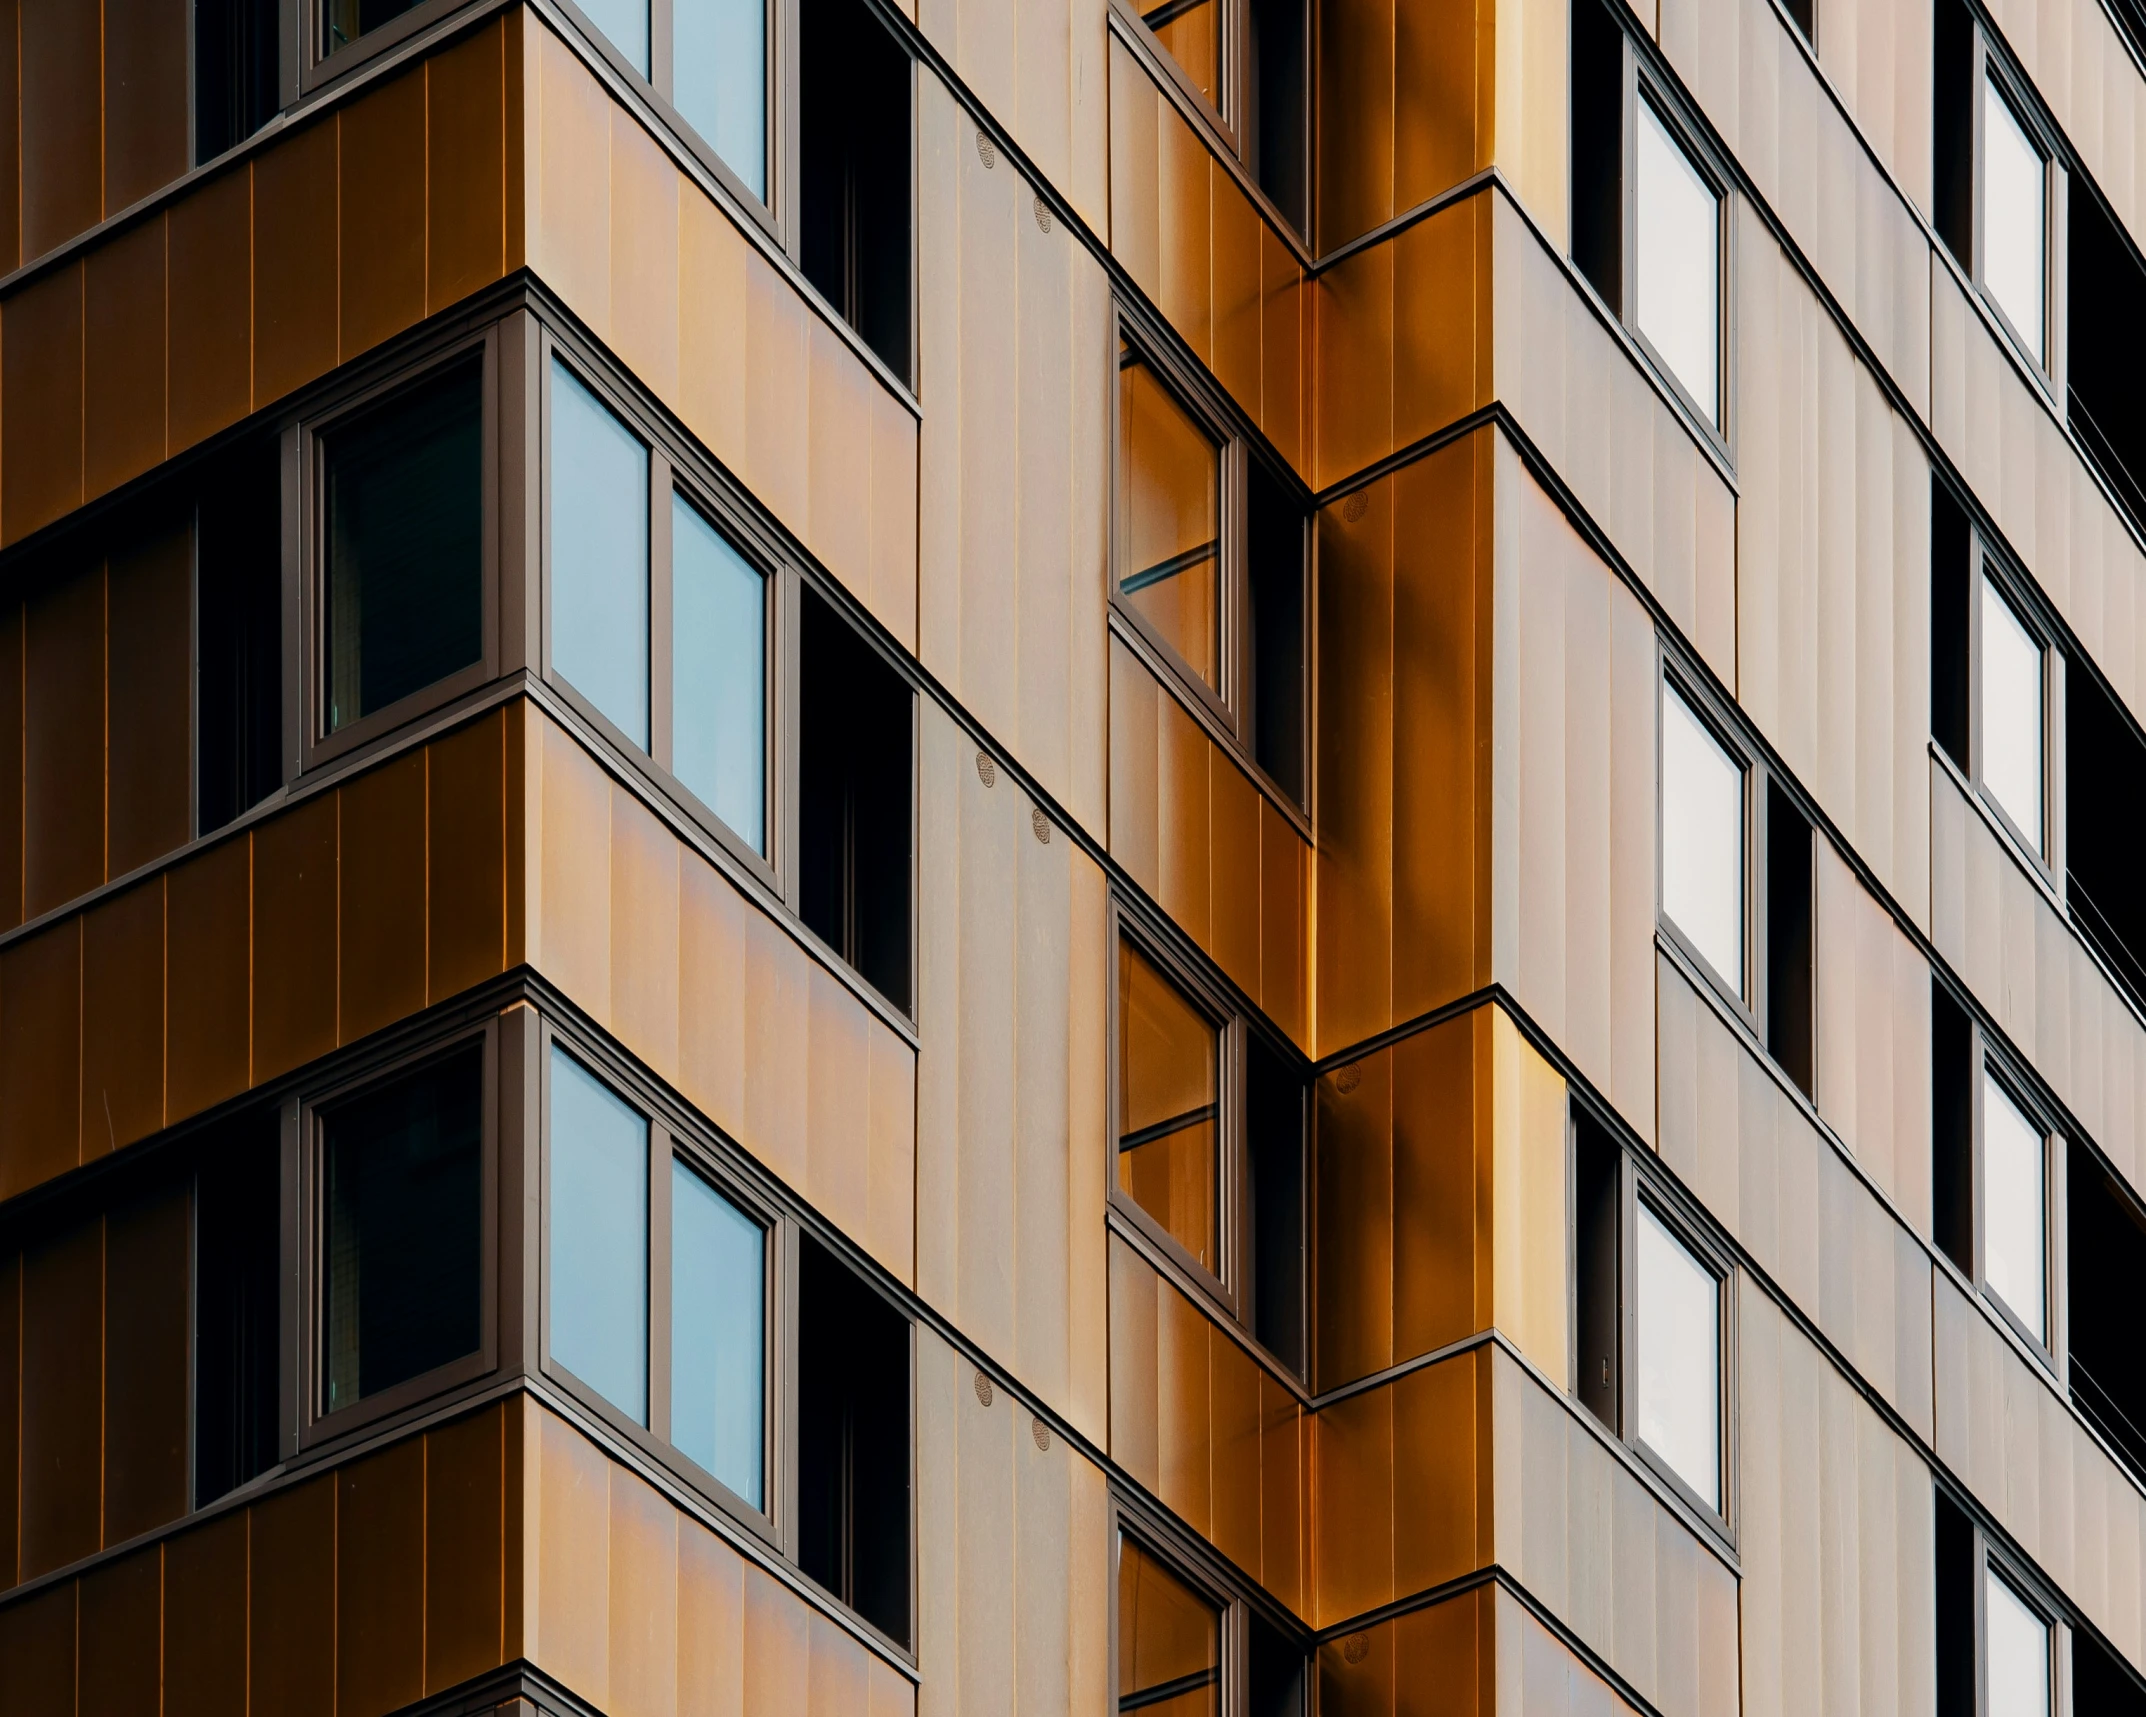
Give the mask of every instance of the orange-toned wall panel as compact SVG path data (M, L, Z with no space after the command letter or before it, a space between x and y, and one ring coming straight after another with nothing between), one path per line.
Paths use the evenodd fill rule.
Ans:
M1408 1717L1420 1710L1435 1710L1442 1717L1463 1717L1496 1709L1496 1587L1480 1586L1433 1605L1414 1610L1320 1645L1315 1662L1320 1717ZM1532 1712L1562 1707L1531 1702L1519 1708ZM1437 1690L1429 1706L1419 1703L1427 1689Z
M25 617L22 603L0 604L0 929L11 929L22 921L23 840L24 678Z
M183 845L191 833L193 556L191 528L182 517L131 543L110 558L107 583L108 787L106 875L116 878Z
M11 271L21 259L20 43L19 30L20 0L0 0L0 267Z
M79 1145L81 923L69 918L0 952L0 1196L10 1196L77 1166Z
M167 223L161 215L136 225L90 253L85 264L85 352L84 497L100 495L160 461L165 454L167 363Z
M341 791L337 877L340 1010L337 1016L337 1041L350 1041L423 1008L426 1001L427 903L426 899L427 811L426 753L407 753L365 773Z
M244 837L218 845L174 868L166 876L167 908L166 1108L170 1121L197 1113L247 1088L251 1081L251 910L252 842Z
M123 1147L158 1130L163 1125L165 1092L165 881L160 875L98 904L84 916L82 950L82 1029L83 1049L80 1153L83 1160Z
M327 1703L335 1672L337 1515L337 1477L331 1473L273 1494L250 1511L248 1681L251 1706L290 1712Z
M338 794L317 796L259 827L253 835L253 948L252 1075L255 1080L268 1079L324 1054L338 1042Z
M83 357L83 267L79 261L39 277L0 305L0 437L0 536L14 541L79 505L82 499Z
M253 160L254 347L254 407L261 407L331 369L338 360L340 331L337 198L330 193L339 171L338 120L331 116L294 133Z
M0 1609L0 1707L27 1717L76 1717L75 1676L77 1615L75 1584L68 1581L39 1594L30 1601Z
M32 597L26 606L25 765L25 909L29 917L45 912L105 880L106 635L106 582L102 565L94 566Z
M505 26L496 24L471 35L426 63L428 161L425 258L427 311L437 311L500 277L504 271L506 180L506 85Z
M250 163L198 185L169 208L169 324L185 333L169 350L169 446L175 450L190 446L245 416L252 406L254 292L252 214L253 170Z
M93 1219L24 1254L22 1300L20 1577L27 1580L94 1552L101 1544L101 1460L104 1424L102 1378L104 1223Z
M189 165L189 64L192 8L183 0L104 0L103 38L104 58L104 213L113 215L184 173Z
M0 1257L0 1592L12 1587L17 1581L19 1539L20 1421L20 1318L21 1262L19 1255Z
M79 1717L119 1717L123 1713L159 1711L161 1703L161 1637L163 1625L163 1547L154 1545L114 1563L105 1565L80 1582L78 1622Z
M102 217L102 7L73 0L18 0L21 66L21 144L23 260L33 260Z
M337 1474L335 1572L336 1710L351 1717L374 1717L417 1700L425 1691L425 1587L413 1574L424 1566L426 1542L426 1468L424 1439L412 1439L344 1468Z
M426 313L426 188L427 104L425 68L417 67L373 89L339 114L341 356L346 360L419 321Z
M505 969L505 715L494 714L433 742L426 750L427 836L425 985L427 1001L441 1000Z
M247 1670L246 1647L249 1530L248 1511L238 1511L165 1542L164 1710L168 1717L217 1717L244 1709Z
M182 1180L111 1212L106 1224L104 1355L105 1438L102 1542L116 1544L180 1517L189 1502L188 1466L192 1212L190 1187Z
M503 1436L510 1415L494 1409L428 1432L425 1469L424 1685L429 1692L453 1686L503 1661L507 1488ZM519 1516L518 1490L512 1503Z

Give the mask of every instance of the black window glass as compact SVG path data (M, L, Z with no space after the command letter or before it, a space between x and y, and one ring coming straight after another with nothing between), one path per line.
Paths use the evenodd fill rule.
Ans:
M1252 1240L1252 1319L1258 1340L1300 1377L1305 1365L1305 1087L1303 1079L1258 1036L1247 1035L1246 1129Z
M215 1131L204 1146L196 1185L195 1382L195 1507L205 1505L265 1471L276 1459L279 1315L280 1177L277 1118L273 1110L243 1116Z
M195 161L209 161L258 130L276 112L279 0L194 0Z
M1258 460L1248 461L1248 580L1252 653L1252 731L1255 759L1277 785L1301 805L1305 797L1305 514Z
M481 475L481 364L463 364L334 428L324 439L327 505L327 729L333 732L479 660L482 652Z
M197 735L198 831L209 834L252 807L280 784L281 653L280 464L274 440L243 444L208 468L200 491L196 519Z

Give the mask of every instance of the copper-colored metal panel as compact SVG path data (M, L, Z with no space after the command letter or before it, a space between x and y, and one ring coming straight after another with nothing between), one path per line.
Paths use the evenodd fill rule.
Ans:
M793 1717L806 1710L809 1698L809 1611L797 1598L758 1567L748 1564L744 1571L744 1710L748 1717Z
M346 360L422 319L426 311L427 179L427 107L425 71L420 67L374 87L339 115L340 352Z
M872 447L870 394L881 389L828 324L816 316L806 318L806 397L808 521L804 536L816 555L854 593L870 607L871 518L869 511ZM1003 377L999 385L1009 396L1012 391ZM999 572L1004 578L1012 569L1002 563Z
M253 236L254 277L253 406L262 407L334 368L340 348L337 198L329 193L339 177L338 125L333 118L285 135L254 159Z
M196 187L169 208L169 325L185 332L169 351L168 445L173 452L192 445L249 413L253 396L253 333L252 170L247 164Z
M1280 811L1262 797L1259 806L1260 869L1258 982L1252 989L1263 1011L1301 1047L1308 1047L1304 966L1306 941L1305 890L1308 846Z
M744 914L744 1081L742 1142L791 1185L802 1185L808 1172L807 1119L810 1018L809 994L811 962L784 931L763 915L747 909Z
M748 910L726 879L706 862L689 855L679 864L680 1086L685 1095L720 1127L736 1136L744 1125L745 1037L742 918Z
M780 518L802 533L809 516L810 451L808 413L810 375L806 310L794 289L756 254L748 254L746 266L746 362L743 380L746 402L745 474L751 487Z
M1395 1448L1395 1589L1397 1594L1422 1590L1477 1568L1488 1554L1488 1532L1477 1514L1483 1490L1477 1443L1478 1413L1479 1356L1471 1351L1403 1375L1392 1384Z
M866 1652L853 1636L837 1627L830 1617L816 1611L810 1617L809 1644L809 1689L805 1717L847 1717L867 1711Z
M1212 357L1214 288L1210 199L1216 170L1205 145L1173 107L1163 102L1158 109L1159 308L1203 362Z
M192 1330L190 1322L192 1206L189 1188L182 1182L115 1209L107 1220L105 1269L103 1543L117 1544L182 1516L188 1505L189 1392Z
M108 698L107 875L117 878L183 845L191 835L193 546L190 526L182 518L129 543L113 555L108 567Z
M920 426L908 408L875 381L864 391L864 408L870 424L866 591L867 606L912 653L918 648L918 478Z
M1304 308L1315 296L1306 286L1300 265L1279 235L1262 223L1259 231L1261 276L1259 425L1270 441L1301 475L1309 475L1312 463L1304 443Z
M1210 832L1209 855L1211 918L1207 947L1227 975L1250 995L1260 992L1261 878L1261 814L1264 798L1240 767L1230 758L1216 752L1210 766Z
M666 1080L676 1080L679 1059L680 1013L679 929L680 843L632 794L613 784L610 811L611 853L611 1030Z
M1217 1024L1128 940L1118 948L1116 1184L1203 1267L1220 1274L1220 1138L1221 1042Z
M807 1079L805 1141L807 1172L803 1189L812 1204L846 1232L861 1237L870 1222L868 1157L870 1033L865 1007L825 968L812 964L808 973L809 1071Z
M1160 1453L1158 1437L1158 1274L1119 1237L1108 1240L1109 1358L1110 1371L1108 1444L1111 1457L1147 1489L1160 1492Z
M1393 1107L1392 1176L1393 1363L1399 1363L1474 1332L1489 1322L1489 1304L1478 1305L1476 1118L1479 1106L1487 1110L1489 1093L1475 1090L1474 1015L1466 1015L1405 1038L1392 1048Z
M506 78L504 25L495 22L426 61L426 183L425 306L433 313L499 278L504 271ZM523 193L518 173L513 182L517 199Z
M1151 896L1160 892L1160 873L1157 776L1162 693L1156 681L1122 642L1112 637L1109 646L1110 689L1109 836L1111 854Z
M424 1691L426 1502L426 1446L424 1438L413 1437L380 1453L345 1467L336 1474L335 1599L336 1710L350 1717L375 1717L418 1699Z
M1391 1385L1365 1391L1324 1408L1314 1420L1313 1582L1315 1622L1334 1620L1389 1602L1395 1597L1395 1444Z
M1157 171L1159 159L1160 98L1130 51L1114 37L1109 40L1110 182L1110 243L1114 255L1152 299L1158 297L1161 272Z
M12 271L21 260L21 201L19 0L0 0L0 266Z
M103 23L103 212L116 213L181 176L189 165L189 56L192 8L183 0L106 0Z
M77 1717L76 1659L77 1643L77 1583L65 1580L23 1603L0 1609L0 1704L14 1717Z
M1256 419L1260 406L1263 220L1233 179L1219 171L1214 177L1212 195L1214 324L1212 366L1217 379Z
M20 1330L21 1258L19 1253L0 1254L0 1593L17 1584L18 1570L20 1483Z
M24 748L25 622L21 602L0 603L0 929L11 929L22 921Z
M97 1569L79 1582L78 1642L78 1717L120 1717L161 1710L163 1558L161 1546L152 1546Z
M1262 1584L1301 1615L1305 1606L1303 1571L1306 1510L1305 1449L1311 1435L1309 1417L1286 1387L1262 1370L1259 1375L1260 1411L1260 1559L1257 1571Z
M1160 903L1202 948L1211 944L1210 856L1212 835L1210 820L1210 773L1217 760L1213 743L1173 696L1163 695L1158 708L1158 843Z
M502 1584L523 1578L518 1565L510 1571L504 1559L503 1512L509 1502L504 1489L503 1435L507 1416L496 1406L427 1433L425 1440L423 1674L424 1692L435 1693L502 1663ZM518 1493L510 1500L518 1511L522 1502Z
M249 1708L292 1712L325 1708L334 1699L336 1680L337 1477L331 1474L270 1496L250 1510L249 1618Z
M68 0L20 0L19 23L22 76L20 98L23 260L29 262L98 222L104 213L102 177L102 9Z
M743 1560L727 1543L687 1516L678 1523L676 1688L679 1712L719 1717L743 1717L745 1663Z
M1440 1687L1439 1710L1454 1717L1495 1709L1492 1609L1499 1587L1480 1586L1443 1601L1399 1616L1393 1623L1396 1682L1401 1688ZM1606 1697L1596 1709L1610 1710ZM1604 1696L1609 1691L1598 1682L1594 1684ZM1538 1709L1532 1702L1522 1709Z
M337 1042L338 972L338 794L322 794L259 826L254 835L253 882L253 1079L266 1080L329 1051Z
M1322 1644L1316 1653L1317 1708L1322 1717L1388 1717L1406 1707L1396 1702L1395 1622L1387 1621Z
M1262 1496L1261 1368L1216 1326L1210 1340L1211 1440L1213 1503L1210 1535L1217 1546L1242 1568L1256 1572L1260 1565L1260 1521Z
M1312 153L1317 173L1318 251L1330 251L1387 219L1395 212L1393 175L1395 0L1338 0L1317 12L1316 140ZM1322 392L1331 385L1322 374Z
M247 1088L250 1082L251 841L244 837L218 846L170 871L166 877L167 991L165 1054L167 1123L195 1114ZM5 1005L4 972L0 972L0 1005Z
M866 1717L916 1717L917 1686L879 1657L867 1655L865 1660L868 1678ZM1074 1685L1078 1686L1079 1667L1077 1661L1068 1664L1068 1673L1075 1678ZM1070 1701L1072 1709L1089 1708L1076 1694Z
M20 1577L26 1581L100 1548L101 1462L104 1423L102 1382L104 1223L96 1218L24 1253L22 1319Z
M505 966L505 768L503 718L495 713L432 743L426 750L426 1001L436 1002L499 973Z
M78 506L82 500L83 348L83 265L77 261L33 281L0 305L0 384L8 407L0 426L0 538L11 543ZM50 10L74 10L62 0L50 0Z
M1392 1181L1393 1051L1386 1048L1321 1076L1315 1086L1317 1234L1312 1250L1316 1279L1318 1388L1327 1390L1392 1363L1393 1186Z
M537 964L599 1017L608 1015L610 995L610 782L573 738L548 720L535 718L531 741L541 745L541 829L538 838L538 899L533 905L530 954Z
M1394 449L1395 240L1390 239L1349 255L1319 276L1314 314L1317 386L1315 421L1317 486L1326 486L1379 460Z
M1485 403L1490 377L1478 374L1479 328L1492 315L1481 263L1490 238L1485 223L1489 191L1450 205L1413 224L1391 239L1393 279L1391 450L1411 445Z
M31 917L73 898L105 881L106 659L106 582L102 565L93 566L32 598L26 608L25 757L25 908Z
M86 257L85 300L85 354L84 492L87 498L102 494L161 461L165 454L166 388L166 222L162 216L141 223L93 248Z
M609 166L611 101L597 80L547 27L530 32L535 68L534 110L536 153L530 198L531 226L528 235L528 261L603 337L609 333Z
M667 156L629 112L613 104L610 114L610 340L622 359L666 404L679 399L679 205L681 177Z
M867 1147L864 1242L868 1250L907 1284L915 1283L916 1139L916 1052L876 1019L867 1020L869 1059L866 1129Z
M82 1088L80 1152L83 1160L127 1145L158 1130L165 1122L165 907L163 878L157 877L93 908L84 918L82 956Z
M425 754L409 753L356 778L340 792L339 982L340 998L339 1041L353 1041L426 1005L427 871L427 787Z
M1213 1717L1222 1656L1222 1617L1217 1605L1182 1581L1164 1562L1137 1541L1121 1537L1118 1547L1117 1684L1120 1709L1148 1707L1175 1717ZM1166 1701L1138 1696L1189 1679L1194 1692Z
M604 1705L609 1699L608 1592L610 1463L592 1443L549 1411L536 1411L539 1467L536 1488L536 1615L531 1621L530 1655L588 1699Z
M622 1470L614 1471L611 1485L609 1583L610 1687L605 1709L619 1717L670 1717L677 1712L677 1510L646 1483Z
M535 863L536 844L530 829L532 802L541 821L540 746L532 741L529 703L517 698L503 706L503 857L505 888L505 965L510 968L526 961L531 943L530 889Z
M0 1081L0 1196L11 1196L75 1167L79 1159L80 990L80 921L70 917L0 953Z
M1164 1503L1203 1534L1212 1534L1214 1475L1212 1453L1213 1431L1208 1318L1183 1294L1165 1281L1159 1289L1157 1304L1157 1358L1159 1493Z
M1503 26L1518 32L1518 17L1493 24L1462 8L1444 8L1425 13L1398 4L1393 7L1392 212L1410 209L1450 189L1491 158L1490 108L1492 55ZM1516 59L1526 52L1517 41L1504 50Z
M249 1521L245 1510L223 1515L206 1526L169 1539L165 1544L163 1691L165 1717L229 1717L246 1709Z
M679 409L684 419L722 462L738 470L747 463L748 400L742 383L747 373L747 297L748 249L727 218L711 200L693 188L680 191L678 250L679 282Z

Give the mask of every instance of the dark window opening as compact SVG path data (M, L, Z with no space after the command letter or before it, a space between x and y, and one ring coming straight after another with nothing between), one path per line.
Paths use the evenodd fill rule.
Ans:
M884 996L906 1010L910 1001L912 692L902 679L824 600L807 590L801 599L799 784L800 910L803 920Z
M1973 1080L1971 1023L1965 1011L1943 986L1932 979L1932 1185L1934 1238L1959 1269L1972 1279L1974 1274Z
M1624 47L1621 29L1602 0L1573 0L1571 14L1571 115L1572 259L1612 311L1621 314L1623 213Z
M1572 1135L1575 1160L1575 1284L1577 1392L1581 1402L1613 1433L1620 1431L1620 1272L1621 1152L1615 1141L1591 1117L1576 1116Z
M2110 1179L2085 1148L2075 1142L2068 1146L2069 1375L2071 1399L2138 1477L2146 1481L2146 1377L2137 1364L2137 1323L2133 1295L2146 1275L2146 1216Z
M2138 887L2137 862L2146 838L2146 743L2123 711L2085 669L2075 661L2065 675L2066 895L2070 916L2134 996L2146 1006L2146 894Z
M203 835L220 828L265 798L281 781L281 472L278 445L271 440L246 444L209 467L198 500L196 523L197 730L197 828Z
M194 0L195 95L195 162L212 160L259 130L277 111L280 5L277 0Z
M481 1212L482 1050L473 1045L440 1062L338 1104L323 1116L322 1410L333 1412L477 1350L481 1340Z
M194 1504L202 1507L266 1471L277 1460L280 1249L281 1220L279 1126L275 1110L246 1115L217 1130L204 1147L195 1187L195 1443Z
M2072 1630L2072 1711L2080 1717L2146 1717L2146 1692L2133 1672L2076 1624Z
M1974 180L1974 112L1975 102L1974 25L1964 0L1934 0L1933 148L1935 224L1940 237L1963 269L1973 270L1972 239Z
M2128 44L2135 58L2146 63L2146 0L2109 0L2108 11Z
M323 38L320 51L324 57L351 41L412 9L420 0L324 0L322 15Z
M1814 0L1785 0L1788 15L1807 42L1815 42L1814 21Z
M1943 481L1933 473L1931 484L1930 562L1931 643L1931 722L1933 736L1963 774L1969 770L1969 697L1970 673L1969 615L1971 558L1968 516Z
M1777 782L1767 781L1767 1005L1765 1022L1768 1051L1808 1097L1814 1094L1813 894L1813 834L1810 826Z
M807 1574L888 1636L906 1646L910 1632L910 1331L908 1321L809 1235L802 1240L799 1260L798 1397L799 1564Z
M1249 703L1254 757L1262 769L1301 806L1305 798L1306 519L1283 486L1255 459L1248 462L1248 569L1252 683Z
M1251 1228L1251 1319L1256 1339L1300 1378L1305 1370L1305 1287L1306 1276L1305 1191L1306 1086L1279 1054L1256 1035L1247 1035L1246 1130Z
M472 361L454 367L330 430L323 439L326 501L326 731L336 731L482 659L482 369Z
M2067 418L2133 519L2146 523L2146 357L2137 336L2137 306L2146 296L2146 270L2081 175L2068 175L2067 265Z
M1301 1717L1304 1709L1306 1654L1303 1649L1256 1611L1249 1613L1247 1665L1248 1696L1246 1717Z
M910 378L911 170L911 67L906 53L860 0L802 0L800 93L802 266L808 278L899 378Z
M1977 1717L1977 1646L1976 1607L1977 1564L1973 1526L1967 1515L1943 1489L1935 1492L1934 1550L1936 1665L1936 1717Z
M1307 132L1310 56L1306 0L1248 0L1248 43L1250 100L1245 124L1246 152L1260 186L1300 236L1309 232Z

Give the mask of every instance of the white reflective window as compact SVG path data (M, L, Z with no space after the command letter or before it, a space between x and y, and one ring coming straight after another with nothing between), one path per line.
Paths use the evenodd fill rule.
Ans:
M2044 652L2006 597L1985 572L1980 581L1981 774L1985 786L2038 854L2043 848Z
M1646 101L1639 104L1637 152L1636 315L1638 327L1712 423L1719 423L1720 198Z
M2001 1084L1985 1071L1983 1078L1984 1116L1984 1275L1989 1286L2036 1339L2046 1342L2046 1154L2044 1133L2021 1109Z
M1983 84L1984 157L1982 222L1978 237L1984 283L2038 364L2045 364L2046 199L2047 183L2046 161L2006 98L1993 82Z
M1711 1507L1720 1510L1719 1288L1717 1278L1642 1202L1639 1206L1637 1262L1638 1390L1638 1434Z
M1661 839L1663 908L1670 920L1739 995L1743 988L1743 903L1744 769L1673 688L1665 688L1663 702Z
M1986 1625L1988 1717L2048 1717L2051 1710L2051 1631L2047 1622L1992 1569L1984 1568Z

